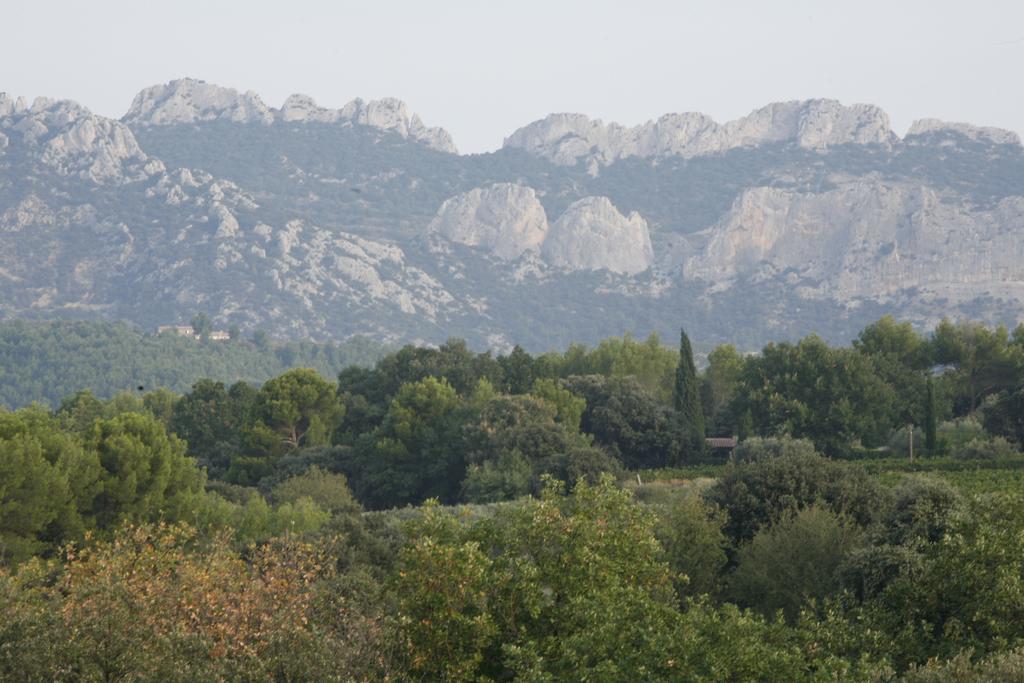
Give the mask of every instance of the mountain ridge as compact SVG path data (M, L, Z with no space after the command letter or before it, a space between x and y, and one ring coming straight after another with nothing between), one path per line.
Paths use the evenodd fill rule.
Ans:
M388 342L440 342L455 334L479 346L545 348L629 332L670 334L681 323L706 326L701 341L729 338L755 346L764 339L816 331L842 340L876 313L894 312L927 327L946 314L1010 323L1024 319L1024 152L1013 132L923 119L899 138L881 108L819 100L769 105L737 123L718 124L703 115L670 115L660 130L649 123L630 129L573 118L598 145L574 135L538 135L539 146L512 144L489 154L460 155L397 100L352 103L339 110L323 109L307 96L290 96L279 110L268 107L256 96L189 79L143 90L120 122L98 116L71 101L0 98L0 316L123 318L146 326L183 321L203 311L220 324L265 329L280 337L335 338L364 333Z

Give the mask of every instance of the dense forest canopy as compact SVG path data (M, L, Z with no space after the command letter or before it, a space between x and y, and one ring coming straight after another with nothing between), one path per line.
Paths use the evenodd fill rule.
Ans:
M435 348L408 346L383 355L367 345L270 347L239 341L222 345L81 324L5 326L1 353L59 379L60 400L0 412L0 671L3 680L1016 680L1024 670L1024 454L1024 331L945 321L927 337L888 317L865 328L849 347L834 347L813 336L746 354L722 344L698 372L685 330L677 348L628 336L545 354L474 352L457 339ZM146 389L95 360L118 354L149 372ZM8 371L0 379L3 396L24 396L26 374ZM705 437L738 437L738 446L723 449Z
M32 322L15 320L0 323L0 404L14 409L37 401L55 408L64 397L87 388L99 397L108 398L121 391L160 387L182 394L198 379L210 378L222 381L260 383L292 367L311 367L330 377L351 364L370 365L384 355L385 347L368 339L356 337L339 344L320 344L304 342L270 343L266 334L258 331L248 339L241 339L236 329L230 340L204 342L170 332L149 335L123 323L95 322Z

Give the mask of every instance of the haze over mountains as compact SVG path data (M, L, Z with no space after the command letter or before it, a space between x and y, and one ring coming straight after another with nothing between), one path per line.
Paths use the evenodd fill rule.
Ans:
M920 120L901 139L879 107L823 100L770 104L739 120L721 123L697 113L670 114L632 129L574 114L553 114L511 133L500 151L460 157L448 132L426 125L399 100L354 101L334 111L296 94L274 109L256 95L185 78L142 91L120 121L105 119L70 101L0 97L0 316L126 319L146 327L186 321L202 311L219 324L264 329L280 337L338 338L360 332L391 341L437 342L460 335L476 346L547 348L629 332L673 334L684 323L701 342L736 341L748 345L814 331L840 341L887 311L927 327L946 314L1012 324L1024 318L1024 149L1015 133L965 124Z

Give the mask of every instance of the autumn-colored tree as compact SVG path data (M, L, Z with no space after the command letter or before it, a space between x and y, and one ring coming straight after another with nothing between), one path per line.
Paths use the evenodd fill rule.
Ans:
M67 568L60 589L64 596L62 611L71 641L67 655L84 679L115 680L306 680L330 678L330 639L315 631L310 622L316 606L316 582L330 574L329 563L311 546L289 540L252 550L248 562L232 550L225 537L203 542L190 527L158 525L123 529L112 542L69 553Z

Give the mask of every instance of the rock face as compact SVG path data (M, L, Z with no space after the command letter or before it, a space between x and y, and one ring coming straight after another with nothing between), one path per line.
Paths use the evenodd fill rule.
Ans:
M313 99L306 95L296 94L289 97L276 115L285 122L315 122L365 125L396 133L402 137L418 141L438 151L457 153L457 149L449 133L441 128L427 128L417 114L410 114L406 103L394 98L367 101L357 98L340 109L334 110L319 107Z
M821 100L768 106L739 121L719 124L700 114L674 114L635 128L601 124L580 116L553 116L516 133L517 144L555 163L516 152L444 157L429 147L451 149L443 132L428 130L396 100L356 101L336 110L319 107L310 97L291 96L279 111L263 106L256 96L183 81L140 95L125 123L102 118L71 102L0 97L0 317L123 319L148 328L207 312L218 324L263 329L277 337L328 339L364 333L386 341L439 343L455 335L478 347L550 349L630 331L671 335L682 321L707 343L730 341L752 349L769 340L816 332L843 343L886 312L926 327L945 314L1016 326L1024 317L1024 152L1011 132L930 121L916 123L904 141L893 136L881 111ZM627 155L632 162L603 169Z
M573 203L555 222L542 246L542 255L550 264L577 270L595 270L606 269L613 272L634 275L649 269L653 262L653 251L646 221L635 211L628 217L623 216L606 197L587 197Z
M273 113L252 90L241 94L236 90L206 83L200 80L185 78L144 89L135 97L129 110L123 118L123 122L130 125L167 125L222 120L240 123L271 123L274 119Z
M14 99L0 92L0 135L4 135L0 151L16 152L48 167L60 175L75 175L98 183L109 184L141 179L163 170L163 165L156 161L151 161L141 149L129 128L123 124L95 115L74 102L37 98L30 107L23 98Z
M633 128L591 120L580 114L554 114L518 130L505 140L504 147L522 149L561 165L574 165L583 159L593 159L604 165L629 157L655 158L669 156L695 157L741 147L752 147L775 142L791 142L803 148L820 149L843 144L891 144L895 139L886 114L879 108L869 105L844 106L837 101L821 99L770 104L741 119L720 125L701 113L670 114Z
M685 263L684 277L720 283L729 278L748 277L759 279L781 276L788 279L802 295L812 298L830 297L844 302L862 298L879 299L911 288L944 288L978 296L998 283L1016 283L1018 297L1024 294L1024 197L1006 198L990 209L971 208L945 199L933 189L916 185L862 179L827 192L808 194L766 187L746 191L720 221L705 232L706 246Z
M446 200L429 226L429 230L453 242L483 249L505 260L515 259L528 252L539 252L549 265L572 270L606 270L616 273L634 275L649 269L653 262L653 251L646 221L635 211L628 217L622 215L607 197L587 197L574 202L551 226L533 188L502 182L485 188L478 188Z
M965 136L972 141L991 144L1021 146L1021 138L1014 132L992 127L982 127L964 123L945 122L937 119L920 119L913 123L907 133L907 138L935 133L953 133Z
M515 259L528 250L538 250L547 235L549 225L545 211L532 188L510 183L500 183L484 188L477 188L444 201L428 228L453 242L484 249L503 259Z
M356 98L337 111L319 107L310 96L298 94L288 97L280 110L267 107L255 92L244 93L191 78L185 78L145 89L136 96L122 122L134 126L158 126L213 121L227 121L239 123L271 124L276 121L297 122L339 123L345 125L360 124L395 133L405 138L415 140L440 151L458 153L450 134L441 128L427 128L416 114L410 114L405 103L392 97L368 102Z

